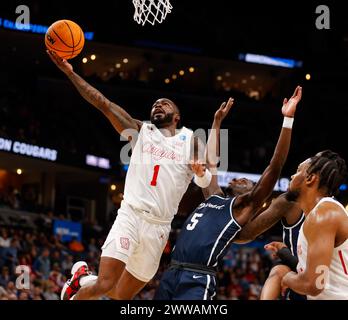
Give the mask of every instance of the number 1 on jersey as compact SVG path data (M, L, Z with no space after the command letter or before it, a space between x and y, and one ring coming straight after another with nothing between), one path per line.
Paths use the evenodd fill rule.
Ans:
M154 166L154 170L153 177L151 182L151 186L156 186L157 184L157 180L158 174L160 167L160 165L156 165Z

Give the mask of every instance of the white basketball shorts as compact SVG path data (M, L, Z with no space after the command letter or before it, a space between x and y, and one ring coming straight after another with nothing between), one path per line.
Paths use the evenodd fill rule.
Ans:
M121 207L118 211L118 214L105 242L102 247L102 252L101 256L109 257L120 260L126 264L126 270L136 278L144 282L149 282L156 273L159 266L160 260L162 254L168 239L171 227L170 222L155 222L147 217L141 212L122 201Z

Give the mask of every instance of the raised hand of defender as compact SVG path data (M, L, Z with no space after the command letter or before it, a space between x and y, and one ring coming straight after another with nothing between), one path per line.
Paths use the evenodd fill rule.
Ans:
M194 173L195 174L199 177L203 177L205 173L206 167L207 166L203 163L199 161L195 160L196 161L190 161L191 168Z
M73 70L73 68L71 64L66 61L68 60L63 59L56 55L56 53L52 51L46 50L47 53L51 59L57 66L60 70L67 74L72 72Z
M278 242L274 241L264 246L265 249L272 252L272 257L274 258L278 257L277 256L278 251L287 246L284 243L280 242Z
M220 107L216 112L214 116L214 120L219 122L221 123L225 117L226 117L234 102L234 99L232 98L228 98L230 99L226 102L228 103L224 102L223 102Z
M297 86L292 96L289 100L286 98L284 99L282 109L282 114L287 117L294 117L297 105L301 99L302 97L302 88L301 86Z

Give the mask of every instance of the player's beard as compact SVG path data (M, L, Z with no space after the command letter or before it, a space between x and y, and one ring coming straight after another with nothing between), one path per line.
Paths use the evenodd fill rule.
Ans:
M291 191L289 190L287 191L285 196L287 201L290 201L295 202L298 198L300 194L299 190L293 190Z
M155 125L157 126L155 127L161 128L168 124L171 124L173 120L174 114L175 113L169 113L162 117L158 117L158 119L155 115L151 116L151 123Z

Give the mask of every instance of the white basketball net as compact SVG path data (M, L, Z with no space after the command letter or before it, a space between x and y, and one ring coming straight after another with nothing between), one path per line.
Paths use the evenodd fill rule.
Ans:
M135 8L134 19L137 23L144 25L147 21L153 25L157 22L160 23L166 18L167 14L171 12L172 6L170 3L170 0L132 0Z

